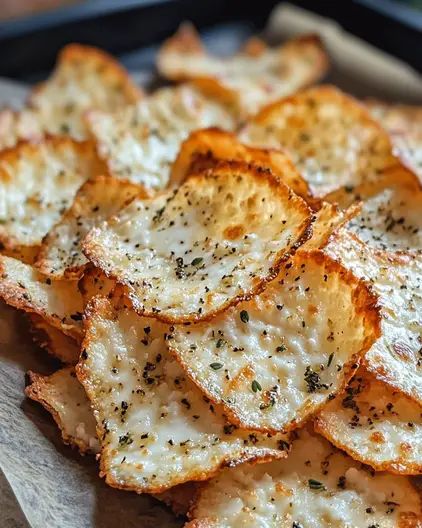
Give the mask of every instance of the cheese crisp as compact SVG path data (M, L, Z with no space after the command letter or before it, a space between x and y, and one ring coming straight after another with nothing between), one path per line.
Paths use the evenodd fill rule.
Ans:
M349 457L337 450L321 437L303 430L296 433L291 453L286 460L251 467L247 465L234 469L227 469L206 484L202 489L198 500L190 513L191 522L185 528L235 528L252 527L279 528L363 527L396 528L419 528L422 517L419 494L406 477L368 471Z
M163 44L158 56L157 63L158 70L164 77L174 80L192 80L207 91L236 106L241 116L253 113L265 104L292 93L319 80L328 70L328 60L318 36L310 35L291 40L281 46L273 48L267 47L264 42L256 38L251 39L240 53L228 58L215 57L207 53L193 27L189 25L183 25L175 35Z
M224 416L186 377L179 365L169 357L166 344L166 327L155 320L139 316L123 306L114 308L110 300L96 297L88 308L86 334L77 373L91 401L97 423L97 430L101 445L101 474L111 486L143 492L159 492L189 480L203 480L208 478L224 465L235 465L250 460L256 461L284 457L289 446L282 435L264 435L240 430L226 421Z
M360 358L379 335L379 321L374 296L346 270L319 251L299 252L292 262L285 264L276 279L260 294L231 308L209 321L197 325L176 327L169 342L171 349L189 375L210 399L223 406L233 422L247 428L268 431L281 431L297 426L344 387L359 363Z
M346 451L355 459L371 466L378 471L384 470L400 474L422 474L422 406L411 400L400 392L377 380L361 367L344 392L323 408L315 420L316 430L340 448Z
M102 112L90 112L87 117L90 130L97 144L98 154L107 164L109 170L114 177L142 184L147 188L158 189L165 187L168 182L172 163L176 158L180 145L193 129L218 125L231 131L235 124L233 116L227 108L214 99L205 96L191 86L185 85L174 88L163 88L137 104L113 114Z
M240 135L241 141L257 147L268 147L285 149L301 174L306 180L315 196L326 196L337 200L339 191L348 192L377 183L382 178L388 178L413 179L412 175L393 154L393 149L389 136L359 103L349 96L330 86L320 86L302 92L267 106L247 123Z
M190 321L204 319L264 287L266 281L273 278L281 264L308 236L311 219L310 210L302 199L295 195L269 172L240 162L230 162L192 176L176 190L160 194L150 200L137 199L102 226L91 231L84 244L85 254L94 264L126 287L128 295L137 311L170 322Z

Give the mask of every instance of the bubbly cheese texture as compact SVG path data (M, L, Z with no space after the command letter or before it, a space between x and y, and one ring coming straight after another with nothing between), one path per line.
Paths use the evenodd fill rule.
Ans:
M76 339L80 339L82 332L82 327L81 323L83 310L83 301L74 281L52 281L39 273L31 266L10 257L0 256L0 296L7 304L31 313L37 314L44 318L48 323Z
M279 101L265 108L250 120L240 134L241 141L259 147L281 148L286 150L316 196L323 196L344 189L349 192L356 187L377 182L387 169L389 179L394 172L408 176L406 170L392 153L392 146L388 135L356 101L333 87L321 86L306 90L294 96Z
M23 143L14 148L0 153L0 240L7 247L39 245L43 238L60 218L71 204L78 189L89 177L103 169L97 157L93 144L89 142L78 143L68 138L55 137L36 144Z
M257 465L253 467L246 465L233 469L226 469L205 485L190 516L192 520L185 528L245 528L249 527L272 528L365 528L369 527L390 528L419 528L422 519L419 494L406 477L367 471L348 456L337 450L321 437L303 430L298 432L290 454L286 460Z
M231 130L235 124L233 116L223 104L202 94L191 86L183 85L179 87L163 88L138 103L114 114L96 111L90 112L87 117L91 133L95 139L99 155L107 164L112 176L141 184L148 188L159 189L165 187L169 179L171 166L176 157L182 142L192 130L205 127L216 126Z
M58 359L65 364L71 365L75 365L79 359L80 347L76 340L65 334L62 331L48 323L44 318L32 312L29 316L31 324L31 331L34 342L42 348L47 350L47 352Z
M60 429L64 442L78 448L81 453L96 453L100 450L96 432L96 423L86 393L77 378L73 367L66 367L49 376L45 376L30 372L30 382L24 393L30 398L42 404L52 415Z
M192 176L177 189L160 194L149 200L137 199L99 228L94 228L85 240L84 252L92 262L125 286L136 310L169 322L176 322L202 319L235 302L240 297L262 288L263 283L274 275L282 260L307 237L311 218L310 210L302 199L295 195L269 172L240 162L227 162L215 168Z
M404 186L396 186L385 189L364 201L361 213L347 224L347 228L358 235L358 237L374 249L388 252L403 251L422 251L422 192L418 189L410 189Z
M172 186L180 185L187 177L201 169L213 167L223 160L245 161L264 168L269 169L296 193L306 199L310 198L308 186L289 158L283 152L267 149L259 149L246 146L239 142L235 134L216 128L208 128L194 131L182 144L176 159L172 166L170 184Z
M92 228L99 225L108 218L115 214L129 201L138 196L143 197L147 196L142 187L106 176L97 176L87 181L77 192L72 205L43 241L41 250L34 265L43 273L57 279L64 278L73 279L81 276L88 261L82 252L82 244L85 237Z
M422 406L411 400L400 392L377 380L362 367L352 380L344 393L339 395L324 407L315 420L316 430L336 445L350 454L353 458L371 466L375 469L405 474L422 474Z
M188 379L180 367L168 354L165 339L166 327L153 319L141 317L125 307L113 308L111 300L96 298L88 309L87 332L77 374L85 388L93 406L101 445L101 474L105 475L107 483L115 487L143 492L159 492L189 480L204 480L226 464L238 464L244 461L284 457L288 446L283 435L262 435L238 429L226 421L224 416Z
M422 357L421 353L422 305L422 258L420 254L385 255L375 252L345 229L338 232L325 250L332 256L338 259L357 276L368 281L379 298L378 302L381 308L381 335L365 356L366 367L378 378L422 404Z
M251 39L242 51L230 57L222 58L208 54L203 47L199 37L191 26L183 25L178 32L163 45L159 53L157 63L158 70L163 76L173 80L196 80L208 90L236 104L241 115L253 114L264 105L281 97L289 95L321 78L327 72L328 60L321 43L316 36L310 35L291 40L281 46L269 48L259 39Z
M397 104L389 104L374 100L370 100L365 102L372 115L387 129L390 134L395 148L398 154L412 171L418 176L420 181L422 181L422 106L416 106Z
M319 251L298 253L291 263L285 264L276 279L260 294L227 310L211 320L196 325L176 327L169 342L171 348L191 377L212 400L223 405L233 421L248 428L272 431L288 429L302 422L345 385L357 366L361 356L378 336L378 316L373 297L365 287L343 268Z

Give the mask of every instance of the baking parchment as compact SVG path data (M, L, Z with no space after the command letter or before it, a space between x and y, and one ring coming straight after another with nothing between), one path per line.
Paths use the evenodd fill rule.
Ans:
M42 351L36 349L31 342L24 316L10 308L0 305L0 528L172 528L183 525L166 508L152 498L109 488L98 477L97 464L91 456L83 457L62 444L57 428L48 414L38 405L24 398L25 372L31 369L37 372L50 373L57 367ZM299 34L314 31L321 35L333 61L333 70L328 80L358 96L374 96L422 104L422 80L418 74L406 65L342 31L337 24L284 3L274 11L264 35L273 42ZM229 49L238 37L244 36L245 31L227 27L207 34L206 39L213 49ZM16 107L25 99L26 88L3 80L0 84L0 105L8 104ZM136 64L137 56L135 51L123 59L127 65ZM138 72L137 78L148 79L148 72Z

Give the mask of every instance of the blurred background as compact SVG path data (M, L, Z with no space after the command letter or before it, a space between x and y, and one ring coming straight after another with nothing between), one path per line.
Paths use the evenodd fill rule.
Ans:
M281 1L275 0L87 0L0 0L0 41L2 52L0 75L22 81L36 81L44 77L53 64L58 50L68 42L80 42L101 47L118 56L132 70L142 70L152 65L154 46L175 31L178 25L185 20L190 20L212 40L213 32L225 30L234 41L242 40L252 33L263 30L272 10ZM298 1L292 0L290 3L336 21L347 31L406 62L418 71L422 71L422 0L332 0L327 1L309 0Z

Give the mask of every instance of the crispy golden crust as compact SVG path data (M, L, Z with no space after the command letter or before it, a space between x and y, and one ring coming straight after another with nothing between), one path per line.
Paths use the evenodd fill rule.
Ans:
M195 501L198 488L198 484L194 482L188 482L169 489L162 493L153 495L157 499L169 506L175 515L180 516L186 516L192 505Z
M164 311L158 311L156 307L150 307L141 302L132 278L121 274L113 270L113 266L108 263L107 251L96 243L99 231L94 228L85 239L83 250L88 259L97 267L103 270L105 274L126 288L126 295L130 300L134 309L141 315L156 318L166 323L179 323L203 321L212 319L217 314L222 312L230 306L237 304L242 301L249 299L263 290L268 282L276 277L281 267L312 234L312 224L313 218L310 210L305 201L294 193L276 176L271 171L242 162L236 161L222 161L214 168L191 175L185 184L191 187L195 186L206 185L208 181L216 180L224 175L229 175L234 173L247 174L256 181L263 182L273 190L273 195L278 197L282 203L289 203L291 214L296 213L303 219L295 229L295 242L291 244L288 250L284 249L272 254L272 264L266 276L258 279L256 276L254 282L248 290L227 300L215 309L203 310L186 315L174 316ZM179 195L184 194L183 184L178 190ZM112 218L110 222L110 226L119 222Z
M296 193L308 201L310 197L310 192L308 186L294 166L290 159L284 153L269 149L258 149L246 146L240 143L235 134L223 131L217 128L209 128L193 132L188 139L183 142L178 155L172 167L169 186L180 185L190 175L217 165L223 160L244 161L265 168L269 169Z
M85 269L84 274L78 283L78 287L83 299L85 307L87 307L90 301L96 296L100 296L110 298L112 298L116 287L115 281L107 277L101 269L97 268L92 265L88 265Z
M28 314L31 325L31 331L34 342L40 347L46 350L47 352L61 361L65 364L74 365L78 362L80 351L80 347L74 339L65 334L60 330L54 327L47 322L40 316L34 313Z

